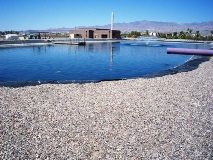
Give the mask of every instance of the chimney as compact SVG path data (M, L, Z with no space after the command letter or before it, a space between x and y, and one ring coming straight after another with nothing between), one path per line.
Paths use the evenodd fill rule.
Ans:
M114 13L112 11L111 20L111 30L113 30L114 18Z

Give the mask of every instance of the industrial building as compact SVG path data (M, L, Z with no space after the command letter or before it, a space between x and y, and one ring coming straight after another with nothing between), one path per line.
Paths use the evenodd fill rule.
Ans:
M71 38L105 38L114 39L118 39L122 36L120 36L121 32L118 30L103 29L95 28L80 28L76 30L71 30L69 31L70 37Z
M113 29L114 21L114 14L112 11L111 20L111 29L107 29L93 28L80 28L76 30L71 30L69 31L70 37L71 38L103 38L116 39L120 39L121 37L121 32L119 30L115 30Z
M19 35L15 34L7 34L6 36L5 34L5 39L8 40L18 40L19 39Z

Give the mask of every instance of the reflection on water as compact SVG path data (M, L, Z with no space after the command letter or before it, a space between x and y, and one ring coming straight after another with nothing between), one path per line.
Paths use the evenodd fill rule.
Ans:
M110 49L110 69L112 67L113 63L113 54L114 50L113 52L114 48L111 44Z
M0 82L15 81L44 81L55 80L59 81L72 80L91 80L114 79L138 77L151 73L171 68L180 65L190 58L190 56L184 55L166 55L166 47L176 47L199 48L206 48L209 46L202 44L185 44L154 42L150 42L148 46L144 42L138 41L127 41L119 43L89 43L84 46L66 45L40 46L14 48L0 49Z
M48 46L32 46L32 52L36 54L45 54L47 52L47 48L51 46L46 45Z

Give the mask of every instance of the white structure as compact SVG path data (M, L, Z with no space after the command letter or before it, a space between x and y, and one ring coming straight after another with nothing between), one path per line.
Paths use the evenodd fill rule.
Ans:
M8 40L18 40L19 38L20 37L16 34L7 34L6 36L5 34L5 39Z
M149 32L149 35L152 36L157 36L157 33L155 32Z
M113 30L114 18L114 13L112 11L111 20L111 30Z

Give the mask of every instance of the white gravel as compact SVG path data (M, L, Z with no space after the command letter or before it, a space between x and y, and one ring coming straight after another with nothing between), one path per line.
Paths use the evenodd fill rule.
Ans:
M117 81L81 84L48 84L18 88L12 88L0 87L0 159L123 159L212 159L212 146L213 134L213 57L211 60L203 63L195 70L162 77L147 79L134 79Z

